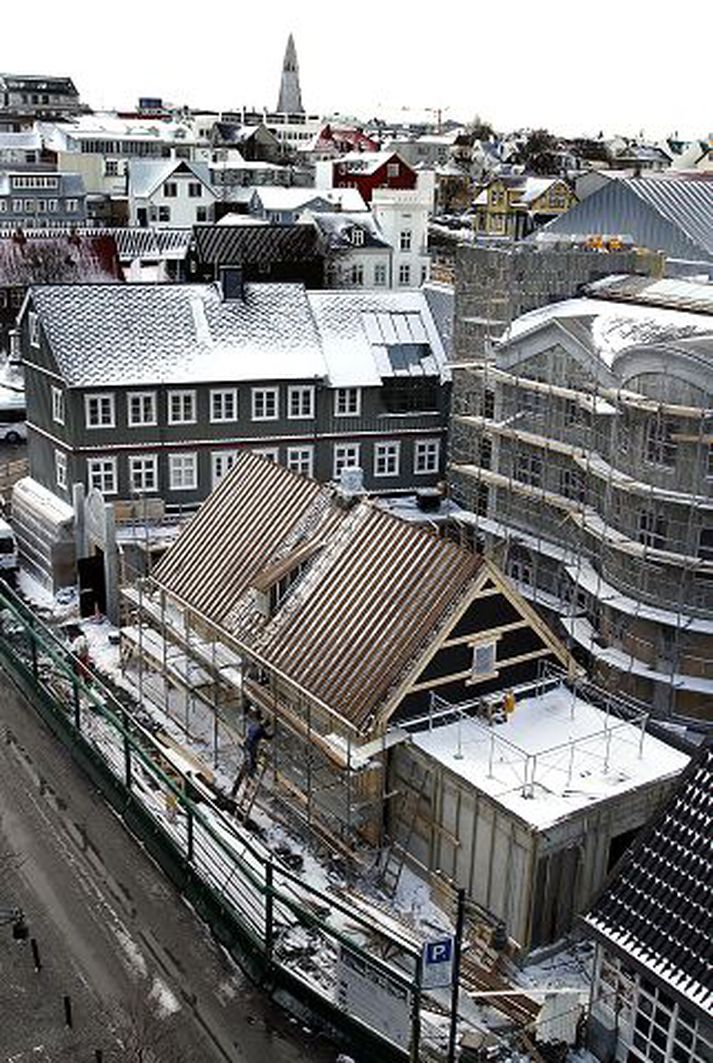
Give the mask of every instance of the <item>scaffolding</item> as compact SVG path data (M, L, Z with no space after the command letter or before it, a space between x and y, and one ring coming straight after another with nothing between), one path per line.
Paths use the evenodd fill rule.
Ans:
M668 358L656 363L656 383L640 383L650 394L636 388L639 377L623 383L603 361L596 374L574 364L557 343L528 358L526 375L496 356L489 334L477 359L455 363L449 466L452 498L467 510L464 520L480 546L497 557L518 588L553 621L575 652L591 666L599 682L615 688L621 683L636 696L650 700L658 714L712 718L713 688L713 414L702 365L699 389L682 384ZM568 340L579 342L573 325Z

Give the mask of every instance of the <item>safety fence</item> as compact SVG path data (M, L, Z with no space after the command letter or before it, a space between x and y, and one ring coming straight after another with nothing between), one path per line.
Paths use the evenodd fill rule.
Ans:
M198 769L163 741L149 715L127 705L73 656L69 648L9 587L0 586L0 663L127 824L221 942L251 975L279 996L381 1060L439 1058L430 1051L438 1041L438 1016L425 1007L421 989L421 945L399 924L377 908L316 885L288 867L260 841L225 812Z

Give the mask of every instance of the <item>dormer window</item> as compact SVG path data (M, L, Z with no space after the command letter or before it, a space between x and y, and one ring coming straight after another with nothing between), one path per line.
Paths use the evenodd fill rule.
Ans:
M353 247L363 246L364 242L364 232L361 228L354 227L351 231L351 242Z

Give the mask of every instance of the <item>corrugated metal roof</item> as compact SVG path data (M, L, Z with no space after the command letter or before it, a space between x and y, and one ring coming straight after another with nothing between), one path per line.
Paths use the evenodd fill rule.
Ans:
M670 257L691 260L713 261L713 181L682 178L650 177L608 181L604 186L543 228L539 233L578 235L605 234L628 234L638 246L666 252Z
M267 660L361 729L365 728L415 655L429 644L447 610L460 597L481 565L477 556L364 502L347 511L338 505L332 491L246 451L190 523L155 570L155 580L261 653ZM265 572L285 574L291 557L306 567L269 621L262 621L256 611L254 586Z
M198 259L204 263L216 265L239 265L245 263L258 263L267 267L277 262L311 260L319 258L318 235L312 225L281 225L247 224L238 226L202 225L195 226L195 246Z

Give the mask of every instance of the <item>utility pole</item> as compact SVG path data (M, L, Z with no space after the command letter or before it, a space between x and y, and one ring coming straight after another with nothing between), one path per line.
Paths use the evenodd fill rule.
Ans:
M457 913L454 943L451 992L451 1005L450 1024L447 1063L455 1063L460 980L460 968L465 909L466 892L464 888L459 888L457 892Z

